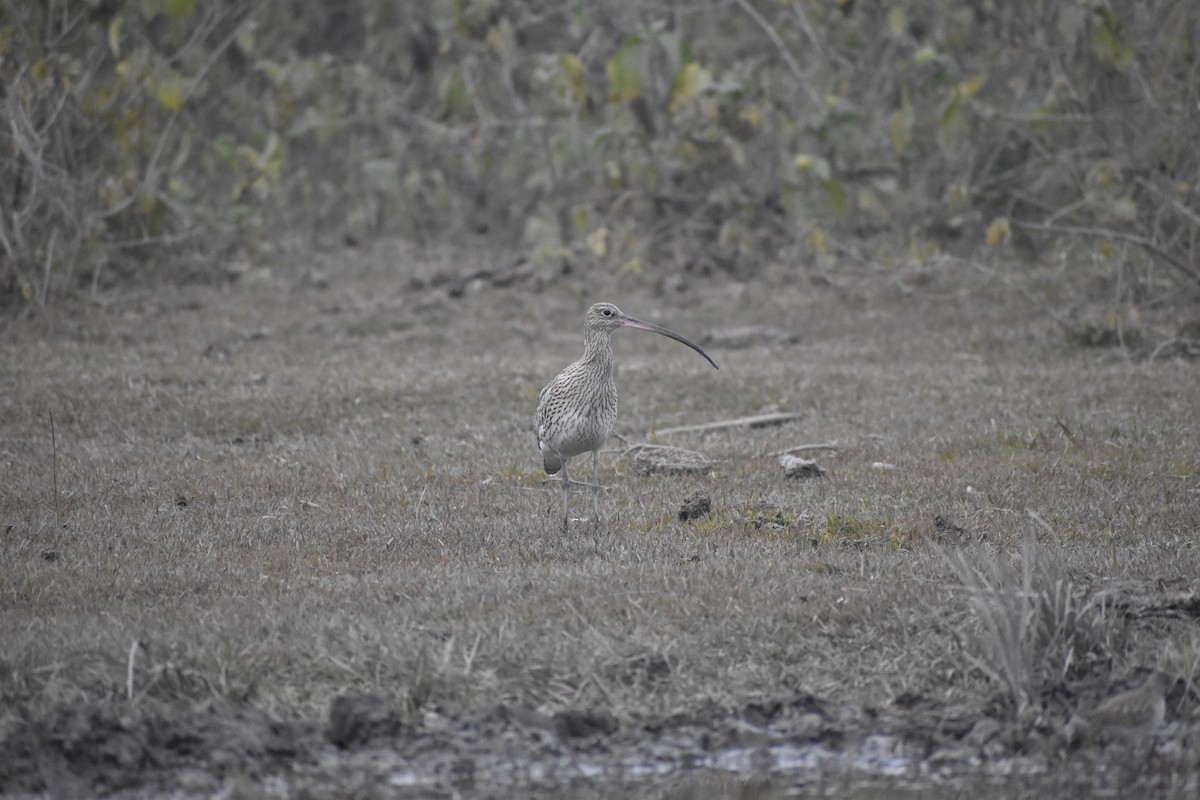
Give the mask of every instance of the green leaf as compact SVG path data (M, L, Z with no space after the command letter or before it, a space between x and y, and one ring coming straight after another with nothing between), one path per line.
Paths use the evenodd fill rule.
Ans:
M969 98L975 96L981 89L983 82L983 75L976 74L970 76L957 84L955 89L962 97Z
M585 240L592 253L599 258L603 258L607 255L609 247L609 237L610 233L607 227L601 227L589 234Z
M584 69L581 59L575 54L563 54L559 60L560 67L570 86L572 96L576 104L582 106L586 100L587 90L584 74Z
M820 156L816 156L809 154L801 154L796 156L793 162L797 169L805 171L811 170L822 182L831 180L832 170L828 160Z
M460 71L454 70L444 78L441 89L443 109L443 115L457 116L466 113L470 107L470 100L466 83Z
M691 63L696 60L688 42L686 41L681 41L679 47L679 56L681 64L686 64Z
M674 114L679 110L691 104L697 96L712 84L712 75L710 71L704 68L697 62L693 61L684 65L675 74L669 94L669 113Z
M814 228L805 238L805 242L809 249L815 252L824 253L828 251L829 247L828 237L822 229L818 228Z
M177 20L191 16L196 11L196 0L166 0L165 5L166 10L169 17Z
M952 90L948 101L939 119L939 128L944 129L948 128L955 122L957 118L962 95L957 90Z
M285 141L276 133L272 131L269 135L262 153L258 157L257 165L264 178L278 179L282 174L286 156Z
M219 158L227 162L232 163L236 156L236 144L233 138L228 134L219 134L213 143L213 149Z
M1109 204L1108 215L1113 219L1125 223L1131 224L1137 222L1138 216L1138 210L1136 202L1131 196L1126 195L1115 199Z
M159 104L164 110L174 113L178 113L182 107L184 88L183 81L177 77L160 83L157 88L156 97Z
M1033 114L1033 130L1039 134L1045 136L1050 135L1062 126L1062 123L1056 119L1056 108L1046 104L1041 104L1034 109Z
M923 45L914 55L914 61L918 64L924 64L936 60L939 56L937 51L932 45Z
M835 216L839 217L843 214L846 203L846 197L844 189L840 183L835 179L831 177L822 181L821 184L827 195L832 210Z
M990 248L994 248L1006 241L1011 237L1011 225L1008 217L996 217L989 225L986 231L985 240L986 245Z
M640 68L640 60L641 50L640 41L636 39L629 39L606 65L606 75L609 86L609 102L615 104L627 103L641 96L644 86Z
M250 19L243 23L239 29L235 40L238 48L244 55L249 55L254 52L255 44L255 35L257 28L257 24L256 20Z
M131 152L138 142L139 137L142 109L141 104L128 107L118 116L114 123L116 137L119 149L124 154Z
M121 33L124 21L122 16L118 15L113 18L109 24L107 34L109 48L114 57L120 58L120 45Z
M1132 40L1133 34L1116 16L1110 7L1105 6L1095 9L1098 17L1094 33L1094 38L1097 54L1102 60L1119 69L1123 69L1129 66L1136 54L1136 46Z
M149 230L153 234L157 234L161 232L163 226L164 212L164 207L157 197L151 194L145 194L141 196L139 204L145 221Z
M915 120L912 106L906 88L902 95L902 106L891 114L886 123L886 131L894 151L899 155L904 154L911 139Z

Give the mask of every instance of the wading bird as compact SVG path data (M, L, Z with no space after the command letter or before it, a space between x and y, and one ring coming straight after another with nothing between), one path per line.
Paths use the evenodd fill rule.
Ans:
M654 332L676 340L695 350L717 369L717 364L702 348L684 337L657 325L624 314L613 304L599 303L589 308L584 325L584 355L566 368L541 390L535 417L535 424L539 449L542 454L545 472L551 475L561 470L563 495L563 530L568 529L570 482L566 466L567 459L589 451L593 454L592 492L595 524L599 526L599 452L613 428L617 414L617 393L612 374L611 333L622 326Z

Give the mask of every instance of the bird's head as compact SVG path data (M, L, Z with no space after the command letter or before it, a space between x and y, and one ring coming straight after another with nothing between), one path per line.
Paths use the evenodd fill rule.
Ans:
M586 315L585 328L596 331L610 332L624 325L626 317L614 304L601 302L592 306Z
M590 336L597 334L608 334L620 327L626 327L653 332L671 338L688 346L704 357L713 367L717 367L716 362L699 346L690 340L663 327L644 321L623 313L614 304L601 302L594 305L590 308L585 319L585 332Z

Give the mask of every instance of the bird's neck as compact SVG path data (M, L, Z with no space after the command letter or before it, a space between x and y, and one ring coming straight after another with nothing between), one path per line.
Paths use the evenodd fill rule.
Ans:
M585 336L585 349L581 361L595 365L607 371L611 371L612 363L612 352L609 332L596 332L586 331Z

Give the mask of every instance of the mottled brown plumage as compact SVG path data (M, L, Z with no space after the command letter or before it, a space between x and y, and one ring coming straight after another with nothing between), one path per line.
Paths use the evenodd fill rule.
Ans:
M546 474L562 471L564 532L570 522L568 513L570 482L565 465L568 459L589 451L593 454L593 503L596 525L599 521L598 484L599 451L613 429L617 414L617 392L612 376L611 333L621 327L630 327L654 332L675 339L697 351L716 368L716 362L695 343L662 327L628 316L610 303L598 303L588 310L584 326L584 355L566 368L541 390L535 417L535 427Z

